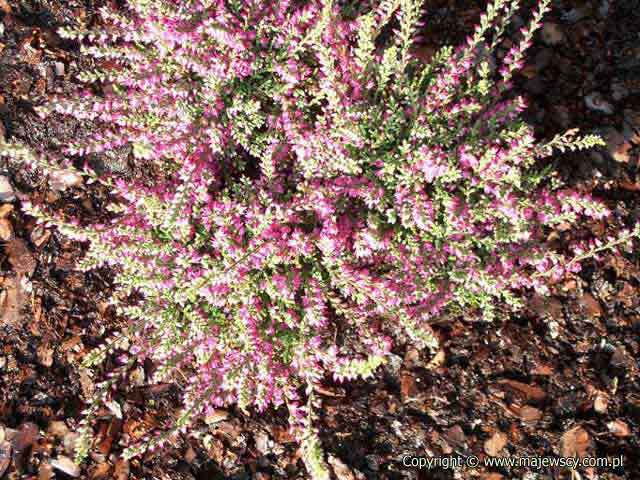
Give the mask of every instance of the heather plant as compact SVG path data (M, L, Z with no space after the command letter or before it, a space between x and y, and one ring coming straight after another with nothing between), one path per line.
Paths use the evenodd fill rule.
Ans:
M558 224L608 216L606 207L588 196L566 188L540 162L557 150L583 149L602 144L600 138L571 131L540 144L520 117L526 101L511 93L511 82L551 0L542 0L495 72L489 61L517 9L517 0L494 0L465 44L441 49L427 65L414 52L422 14L420 0L385 0L378 4L341 5L334 2L181 0L128 0L124 11L103 10L100 29L62 31L96 59L97 70L80 75L87 86L75 99L62 98L41 109L44 116L56 111L95 124L91 134L68 146L63 157L72 160L129 146L135 162L157 165L163 177L133 181L86 172L92 179L112 186L118 200L110 208L113 221L87 226L55 215L39 205L24 204L25 210L71 237L91 242L80 267L86 270L109 264L117 274L114 301L130 326L90 356L86 365L97 364L107 351L130 341L132 359L151 359L157 367L153 381L171 381L179 370L190 372L184 390L184 410L175 427L182 431L217 407L230 404L259 409L286 404L312 478L329 478L314 425L314 387L328 377L341 380L372 376L396 343L432 348L438 344L429 324L441 317L463 315L489 321L510 316L521 307L526 289L547 293L549 281L579 270L585 251L574 254L555 250L547 235ZM3 152L43 171L63 168L53 155L7 144ZM127 456L166 443L168 433L127 449ZM108 400L112 379L101 384L97 400ZM93 402L83 428L86 435L97 404ZM613 241L628 244L636 230Z

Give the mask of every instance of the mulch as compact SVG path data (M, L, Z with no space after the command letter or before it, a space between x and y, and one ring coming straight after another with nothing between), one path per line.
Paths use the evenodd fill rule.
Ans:
M399 347L373 380L337 384L327 381L319 396L322 404L318 424L328 458L337 479L562 479L577 478L615 480L640 478L638 434L640 429L640 386L638 372L640 317L640 264L637 252L623 257L607 254L574 277L552 286L551 298L531 296L526 313L507 322L485 323L457 317L434 326L442 347L434 354ZM100 217L107 194L91 186L50 189L42 178L0 164L16 191L17 201L0 205L0 316L0 478L45 480L50 478L125 479L253 479L307 478L298 449L288 431L285 410L247 416L230 406L162 452L146 454L127 463L119 457L124 447L159 429L179 411L179 385L148 385L149 364L135 364L123 373L112 403L101 412L94 426L96 438L90 458L78 469L69 464L82 411L98 380L80 367L83 356L123 323L109 303L112 279L109 270L79 273L72 268L84 249L20 212L19 201L39 201L86 219ZM640 1L558 0L528 55L525 69L517 78L517 91L530 102L526 117L543 139L573 126L606 136L608 147L554 158L555 170L568 184L603 198L614 212L613 220L558 233L558 242L589 235L602 237L637 222L640 215L638 164L640 160ZM78 55L77 45L59 39L55 28L80 21L90 25L101 2L90 0L0 0L0 136L54 150L90 126L68 118L39 119L33 108L52 96L72 91L75 76L91 63ZM624 468L581 469L579 478L566 470L513 468L455 472L449 469L420 470L403 465L404 456L623 456ZM424 42L431 47L458 42L473 27L485 5L480 1L429 0ZM137 175L124 158L92 159L125 174ZM107 360L101 373L121 368L114 355Z

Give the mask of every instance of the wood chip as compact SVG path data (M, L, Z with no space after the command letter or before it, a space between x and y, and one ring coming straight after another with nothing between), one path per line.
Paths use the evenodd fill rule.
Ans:
M609 400L607 395L603 392L598 392L595 397L593 405L594 411L600 414L605 414L607 411Z
M4 242L11 240L14 236L14 232L11 223L8 219L4 218L0 218L0 240Z
M328 462L331 466L338 480L356 480L356 477L348 466L338 458L332 455L328 455Z
M616 421L608 422L607 426L610 432L615 436L621 438L627 437L631 435L631 432L629 427L626 423L621 420L614 420Z
M75 478L80 476L81 471L79 466L74 463L71 459L65 456L60 456L51 462L52 467L57 470L61 471L70 476Z
M209 425L217 423L222 421L229 417L229 411L222 409L213 409L210 413L206 415L205 419L205 423Z
M527 422L537 422L542 418L543 414L539 409L529 406L523 406L520 410L519 416L522 421Z
M130 473L130 466L128 461L120 458L115 462L114 473L114 480L128 480Z
M497 456L507 444L508 438L506 434L500 431L496 431L489 439L484 442L484 451L489 455L493 457Z
M561 438L560 445L561 455L564 457L585 457L592 447L592 440L588 432L582 426L576 426L564 433Z
M504 386L523 397L528 401L541 402L546 398L546 392L541 388L537 386L525 384L525 383L507 379L497 381L499 384Z
M31 275L37 266L37 262L24 240L19 238L15 238L8 242L7 241L6 250L8 256L9 262L12 266L14 271L19 275Z
M2 477L8 468L11 462L11 457L12 449L11 444L7 441L2 441L0 444L0 477Z
M43 343L38 346L37 351L37 356L39 363L43 366L47 368L52 367L53 363L54 348L50 344L46 343Z
M38 475L38 480L49 480L53 479L55 474L53 470L53 467L48 463L42 463L39 468Z

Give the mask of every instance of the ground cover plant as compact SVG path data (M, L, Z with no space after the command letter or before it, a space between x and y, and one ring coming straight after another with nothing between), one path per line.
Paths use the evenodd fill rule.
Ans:
M116 269L122 313L132 320L129 332L137 358L150 358L158 365L156 380L172 379L179 368L189 372L184 414L177 425L184 428L214 407L235 402L243 408L288 404L311 472L319 479L327 475L312 424L313 388L327 376L343 379L372 375L396 341L425 348L436 344L428 323L447 315L477 316L489 321L519 309L526 288L545 293L547 280L579 268L579 260L603 245L578 246L576 252L557 252L546 238L553 226L583 217L603 218L608 211L593 199L565 188L537 163L557 150L587 148L600 143L595 136L577 137L574 131L539 144L519 117L525 106L523 99L509 96L510 81L550 2L542 2L531 23L523 29L503 64L493 70L490 56L516 10L518 2L494 2L467 43L458 49L445 48L426 66L412 51L421 16L420 1L399 1L359 7L360 12L333 3L171 2L129 1L126 14L104 10L105 27L102 31L66 32L102 63L99 70L82 78L91 86L76 100L62 99L42 112L57 111L97 123L93 134L63 152L68 159L130 147L137 162L154 163L164 174L152 185L90 175L96 180L112 184L118 196L112 224L79 226L55 217L36 204L23 207L73 237L91 241L83 269L109 264ZM54 156L34 155L18 146L6 146L6 153L49 171L68 167ZM129 454L162 444L164 436L132 448ZM99 361L103 349L87 362ZM615 241L624 244L630 233ZM143 298L132 304L131 294Z

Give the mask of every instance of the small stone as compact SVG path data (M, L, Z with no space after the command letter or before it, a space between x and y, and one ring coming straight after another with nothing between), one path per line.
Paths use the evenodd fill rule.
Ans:
M585 97L585 103L587 107L591 110L596 111L602 113L606 115L610 115L614 113L614 108L612 104L604 99L602 95L598 92L593 92Z
M51 462L52 467L57 470L61 471L66 474L70 476L75 478L80 476L81 471L79 466L74 463L71 459L65 456L60 456Z
M14 235L13 229L10 221L4 218L0 218L0 240L4 241L8 241L12 239Z
M560 43L564 40L564 34L559 24L551 23L545 23L542 29L541 33L543 42L549 45L556 45Z
M65 67L64 63L60 62L55 62L54 66L55 72L57 76L64 76L65 72Z
M0 175L0 202L11 202L15 200L15 192L7 176L3 175Z

